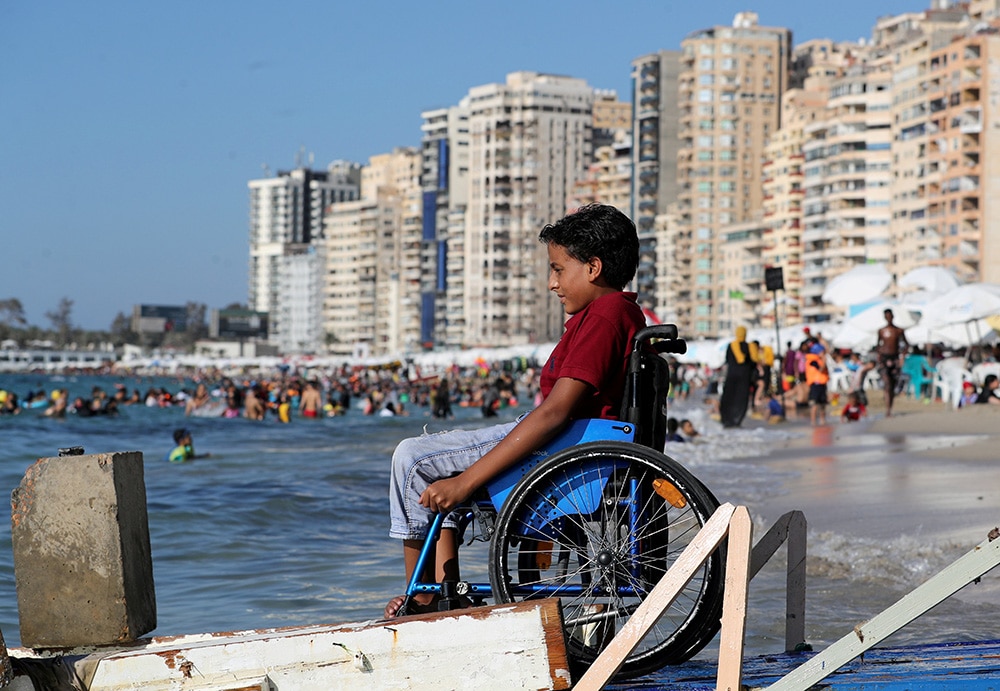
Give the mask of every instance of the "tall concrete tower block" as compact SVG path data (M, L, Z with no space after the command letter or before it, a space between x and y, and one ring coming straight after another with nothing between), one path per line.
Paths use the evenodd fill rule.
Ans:
M118 644L135 640L156 627L155 598L142 455L139 451L41 458L27 470L18 488L12 492L12 543L22 645L34 648L53 648Z

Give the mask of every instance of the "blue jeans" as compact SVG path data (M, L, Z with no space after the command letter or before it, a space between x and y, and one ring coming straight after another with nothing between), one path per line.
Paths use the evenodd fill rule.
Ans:
M401 441L393 452L389 493L390 507L390 538L419 540L425 538L431 521L432 512L420 504L419 499L424 490L432 483L461 473L498 444L516 425L517 421L474 430L453 430L409 438ZM455 527L455 520L445 518L444 527Z

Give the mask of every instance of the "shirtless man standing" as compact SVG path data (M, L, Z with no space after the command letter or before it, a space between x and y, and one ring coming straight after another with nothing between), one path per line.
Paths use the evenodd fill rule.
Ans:
M323 405L318 384L311 380L306 382L305 388L302 394L300 402L300 411L303 416L309 418L318 418Z
M887 309L883 312L887 324L878 331L877 353L879 370L882 377L887 417L891 416L893 403L900 374L902 354L908 346L905 336L904 331L893 323L893 313L891 309Z

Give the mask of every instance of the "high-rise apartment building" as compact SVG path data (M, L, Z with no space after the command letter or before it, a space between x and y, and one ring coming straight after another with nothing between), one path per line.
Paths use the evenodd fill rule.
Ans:
M677 315L683 311L688 297L682 285L679 292L659 293L656 286L664 284L665 265L655 257L668 239L658 233L657 216L667 213L669 205L676 203L679 190L677 183L678 157L681 145L678 135L678 127L681 110L678 95L681 51L663 50L635 59L632 63L633 102L631 208L629 212L637 227L640 246L640 262L634 283L640 301L649 306L659 315L668 314Z
M417 149L408 147L372 157L362 171L361 200L331 205L325 217L326 266L323 319L330 354L346 356L373 356L414 351L420 348L420 312L422 212L420 181L421 154Z
M464 238L464 345L507 345L558 340L565 316L558 301L547 290L547 257L537 238L542 226L564 216L571 190L590 162L594 90L581 79L528 72L509 73L505 83L481 85L469 91L469 189Z
M631 206L632 163L631 154L631 137L627 134L621 134L618 141L596 148L593 161L582 178L576 182L568 203L570 209L593 203L609 204L628 214ZM647 307L652 307L652 294L646 297L650 303Z
M278 172L278 176L248 181L250 194L249 235L250 254L248 307L252 310L270 313L270 340L299 352L296 344L302 340L301 334L317 332L317 324L297 325L290 322L299 315L316 315L315 309L309 306L316 294L307 291L289 294L281 288L301 285L283 275L288 268L311 260L308 249L323 239L323 210L331 204L358 198L361 171L357 164L338 161L330 164L326 171L317 171L306 168Z
M423 112L421 185L422 191L422 231L421 340L425 347L460 347L464 332L464 278L463 274L464 216L468 200L469 148L468 115L468 100L464 99L456 106Z
M757 326L761 324L761 308L767 299L764 283L764 264L761 259L765 241L765 227L759 213L757 218L746 222L729 225L723 229L717 257L719 281L719 289L725 294L725 299L719 301L718 330L723 334L731 334L737 326Z
M791 33L788 29L759 26L755 13L738 13L731 27L721 26L694 32L683 39L677 98L680 113L678 133L681 148L677 157L677 204L678 234L690 233L690 255L677 263L689 273L674 283L684 287L683 293L666 296L666 301L686 305L677 315L682 332L692 337L717 335L720 331L721 301L729 299L717 262L723 227L753 220L763 201L761 170L765 144L780 126L780 102L789 80Z
M971 27L970 32L931 52L928 66L927 97L931 134L927 137L926 166L935 176L920 189L925 195L927 233L940 239L937 263L949 269L964 282L1000 281L1000 136L1000 36L992 29Z
M779 298L779 320L783 323L801 323L803 204L805 192L803 185L805 157L803 153L808 128L825 116L831 80L839 76L862 47L856 44L837 44L828 40L812 40L794 48L792 66L792 87L783 96L781 126L765 146L765 160L762 167L764 240L760 260L764 267L781 268L783 286L781 296L772 293L769 299ZM773 326L775 315L773 308L760 310L760 325Z
M585 173L574 185L566 207L570 209L597 202L614 206L627 214L631 214L632 154L631 142L632 116L631 104L618 101L614 91L598 91L595 98L593 116L593 152L592 161ZM652 307L652 294L647 296L647 307Z
M276 303L271 313L273 320L282 325L281 329L268 339L284 354L317 354L325 351L325 334L323 330L322 313L324 270L324 247L322 241L309 244L286 245L278 273L278 291Z
M843 314L843 309L825 303L820 299L829 280L861 263L889 263L891 242L889 226L891 165L891 65L885 58L848 67L844 75L832 81L825 114L806 128L808 139L804 145L802 283L801 289L802 313L807 322L824 321Z
M929 90L948 90L951 79L931 66L931 57L937 50L947 46L969 26L970 19L960 7L949 11L937 10L882 18L875 24L873 48L890 55L893 62L892 109L892 159L890 236L892 241L891 269L898 277L917 267L942 264L942 235L936 208L934 218L930 216L928 189L939 190L943 171L938 160L931 160L932 144L938 140L939 116L944 107L939 94L929 97Z

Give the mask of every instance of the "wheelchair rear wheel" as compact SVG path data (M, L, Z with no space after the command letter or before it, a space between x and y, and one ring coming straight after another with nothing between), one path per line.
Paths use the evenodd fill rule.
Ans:
M490 580L497 603L544 597L562 597L566 642L571 660L582 668L588 667L644 599L719 505L717 500L701 482L671 458L639 444L594 441L557 452L529 472L513 490L498 515L490 552ZM627 658L616 678L627 678L647 674L667 664L679 664L694 655L712 639L720 626L723 584L723 550L718 550L699 570L645 638Z

